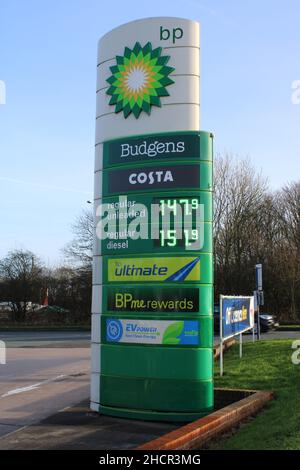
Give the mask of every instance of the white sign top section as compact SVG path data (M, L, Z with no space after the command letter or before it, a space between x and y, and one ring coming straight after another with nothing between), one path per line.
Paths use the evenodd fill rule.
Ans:
M130 22L112 30L100 39L98 45L98 64L111 59L118 55L122 55L124 51L124 47L132 45L139 42L143 45L150 41L157 47L169 48L174 47L191 47L200 48L200 27L199 23L194 21L180 18L170 17L158 17L154 18L143 19Z
M99 42L97 68L96 145L100 144L107 140L128 136L183 131L200 131L200 26L197 22L179 18L159 17L134 21L121 26L106 34Z

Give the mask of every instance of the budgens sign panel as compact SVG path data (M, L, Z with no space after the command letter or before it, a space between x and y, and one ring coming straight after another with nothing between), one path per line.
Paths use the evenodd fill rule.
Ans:
M211 133L200 130L200 41L199 23L185 19L163 17L138 20L118 27L100 39L98 48L95 164L94 185L95 231L93 264L91 408L104 414L144 419L189 421L208 413L213 407L213 332L212 309L213 298L212 253L212 173L213 139Z

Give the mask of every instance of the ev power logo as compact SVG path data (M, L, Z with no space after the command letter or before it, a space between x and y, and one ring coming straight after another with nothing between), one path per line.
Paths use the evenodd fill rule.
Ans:
M184 320L180 321L168 320L145 320L123 319L106 319L106 339L108 342L127 343L152 344L173 345L198 345L199 341L199 322L194 320Z
M112 319L108 321L107 322L107 329L106 327L107 340L113 342L119 342L123 334L123 329L121 321L113 319Z
M115 56L116 64L109 68L112 74L107 80L110 86L106 92L111 98L108 105L115 106L115 113L122 111L126 119L131 113L138 119L142 111L150 115L152 106L161 107L161 97L170 96L167 87L175 82L168 77L175 69L166 65L171 56L163 56L161 47L153 49L150 42L143 46L137 41L132 49L125 47L124 56Z

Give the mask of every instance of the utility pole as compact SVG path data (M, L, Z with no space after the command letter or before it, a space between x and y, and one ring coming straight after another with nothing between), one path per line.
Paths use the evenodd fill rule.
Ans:
M263 291L262 270L262 264L256 264L255 267L256 286L257 306L257 338L259 341L260 337L260 320L259 316L260 310L260 305L262 305L263 295Z

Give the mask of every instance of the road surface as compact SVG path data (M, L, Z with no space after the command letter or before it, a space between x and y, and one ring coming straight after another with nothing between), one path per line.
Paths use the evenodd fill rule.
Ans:
M0 437L15 431L20 428L37 422L63 409L74 405L88 398L89 394L90 370L90 332L60 331L22 332L0 332L0 340L4 341L7 347L7 360L5 365L0 365ZM291 338L300 339L300 332L271 332L262 335L262 340L285 339ZM243 341L252 341L252 335L243 335Z
M30 347L49 348L55 347L66 348L70 347L71 348L77 347L84 348L89 348L91 335L89 331L70 331L67 330L63 331L16 331L0 332L0 340L4 341L8 348ZM269 331L271 332L261 334L261 340L286 339L294 338L296 339L300 339L300 331ZM252 340L252 334L245 334L242 338L246 341ZM219 337L215 336L214 341L215 345L219 343Z
M66 330L54 331L0 331L0 339L6 343L6 347L10 348L11 347L15 348L22 347L74 347L90 347L90 341L91 335L89 331L70 331Z
M42 419L64 408L75 404L89 396L90 349L86 348L7 348L7 365L0 365L0 437L28 425L38 422Z
M261 333L261 340L268 340L270 341L278 339L300 339L300 331L277 331L273 330L275 331L270 331L266 333ZM252 341L252 331L251 334L243 334L243 341Z

